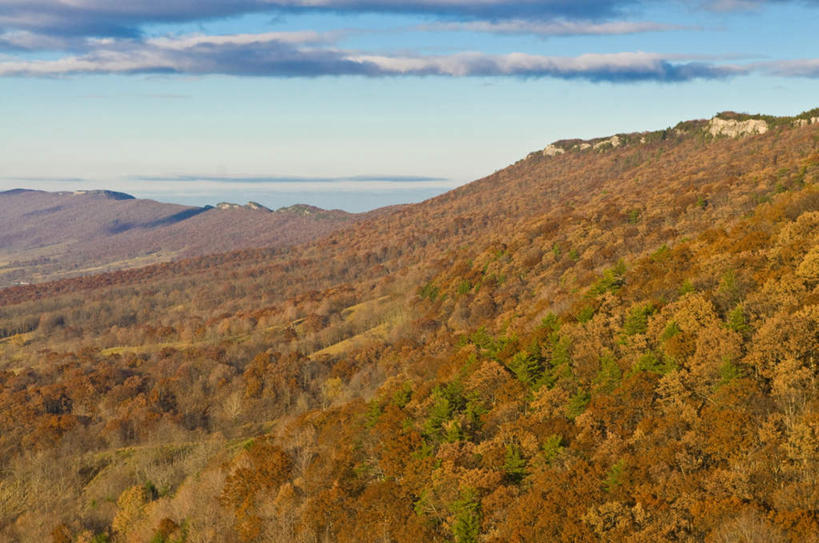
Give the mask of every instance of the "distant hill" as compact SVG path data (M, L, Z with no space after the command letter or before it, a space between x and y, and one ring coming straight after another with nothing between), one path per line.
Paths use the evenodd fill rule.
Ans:
M244 205L221 203L216 206L192 207L135 198L127 194L105 190L66 192L50 192L16 189L0 193L0 287L151 264L172 259L255 247L282 247L315 239L351 222L356 216L339 210L328 211L300 204L274 211L254 202Z

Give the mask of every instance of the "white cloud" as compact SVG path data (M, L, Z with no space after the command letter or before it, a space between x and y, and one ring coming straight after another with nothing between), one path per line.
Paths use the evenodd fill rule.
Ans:
M145 40L146 44L169 50L180 50L187 49L202 45L250 45L274 42L292 45L315 44L324 44L336 42L344 33L340 32L291 31L292 32L274 32L250 34L250 33L226 35L211 35L197 34L178 37L158 37Z
M816 58L812 59L804 59L777 61L756 64L762 70L773 75L787 77L798 77L819 78L819 59Z
M618 35L651 32L660 32L689 29L689 27L646 21L619 21L601 22L564 20L550 21L538 21L515 19L510 20L492 21L442 22L419 26L419 30L448 31L461 31L482 32L500 34L531 34L543 36L601 35Z
M481 53L461 53L453 55L432 57L414 56L384 56L362 55L353 58L358 61L376 64L383 72L410 75L485 76L515 76L538 77L575 78L614 81L649 80L666 81L721 77L742 73L742 68L734 66L718 66L702 63L672 63L668 57L652 53L638 52L625 52L609 54L586 54L574 57L546 56L517 53L502 55L489 55Z
M0 61L0 76L57 76L102 73L172 73L194 75L221 74L242 76L291 77L309 77L331 75L398 76L500 76L545 77L620 82L647 80L672 82L703 78L718 78L745 73L741 66L714 63L680 55L664 55L642 52L625 52L609 54L588 54L572 57L535 55L520 53L497 55L474 52L435 56L413 55L375 55L320 46L320 42L332 39L313 31L289 33L241 34L218 36L193 35L177 37L152 38L146 41L129 39L100 41L90 45L88 53L49 60L22 60Z

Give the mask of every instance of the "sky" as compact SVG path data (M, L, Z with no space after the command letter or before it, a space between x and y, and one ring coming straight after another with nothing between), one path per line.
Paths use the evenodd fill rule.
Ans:
M423 200L489 174L558 139L601 137L620 132L662 129L685 119L708 118L723 110L791 116L819 105L819 0L523 0L197 0L0 0L0 191L19 187L48 190L109 189L164 201L196 205L254 200L273 208L299 203L356 211Z

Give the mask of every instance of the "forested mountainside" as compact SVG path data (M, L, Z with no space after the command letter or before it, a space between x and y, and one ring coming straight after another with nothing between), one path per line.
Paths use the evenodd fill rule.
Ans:
M0 287L21 283L32 283L111 270L140 267L169 260L246 248L281 247L309 241L348 224L355 216L339 210L327 211L307 206L294 206L273 212L253 202L243 206L225 203L215 206L191 207L134 198L128 194L105 191L49 192L17 189L0 193Z
M620 541L798 542L819 540L819 396L816 384L819 343L819 129L816 110L793 119L727 114L658 132L556 143L497 173L427 202L385 211L309 244L289 248L239 252L0 291L0 537L13 541L451 541L459 542Z

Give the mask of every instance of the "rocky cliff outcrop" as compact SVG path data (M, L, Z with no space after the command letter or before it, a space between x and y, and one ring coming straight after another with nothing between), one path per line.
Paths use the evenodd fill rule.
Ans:
M759 119L736 120L728 119L723 119L719 117L714 117L709 122L707 132L715 137L719 136L736 137L755 134L763 134L767 132L769 128L766 121Z
M542 152L544 156L556 156L565 153L565 150L553 144L549 144Z
M815 124L819 124L819 117L813 117L809 118L802 118L794 120L794 126L799 127Z

